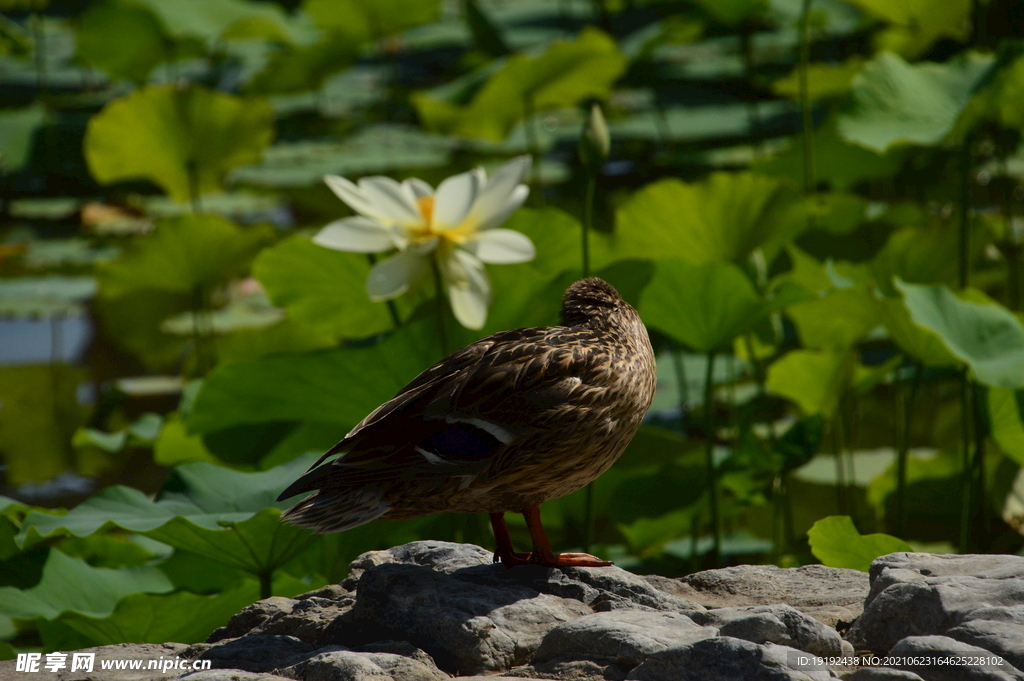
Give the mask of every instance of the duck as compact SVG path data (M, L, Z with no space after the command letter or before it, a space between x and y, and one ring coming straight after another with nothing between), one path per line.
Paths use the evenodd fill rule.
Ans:
M604 473L620 456L637 431L653 399L656 383L655 359L648 333L637 311L605 280L592 276L572 283L563 295L559 326L522 328L492 334L454 352L421 373L392 398L374 410L280 494L278 501L313 492L282 514L282 520L321 533L339 532L379 519L401 520L448 512L489 514L495 539L494 560L508 568L528 564L550 567L600 567L612 564L587 553L555 553L541 523L540 505L581 489ZM516 552L505 521L505 513L522 513L532 541L532 552Z

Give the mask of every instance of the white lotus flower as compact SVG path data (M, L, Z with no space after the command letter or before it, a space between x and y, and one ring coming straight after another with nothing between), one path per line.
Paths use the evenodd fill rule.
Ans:
M358 214L326 225L312 240L319 245L342 251L370 253L398 249L397 253L375 264L368 275L367 292L371 300L380 301L392 299L406 292L431 269L430 257L436 259L455 316L464 327L478 329L484 325L490 300L490 285L483 264L511 264L529 261L535 256L535 248L529 238L516 231L498 228L526 199L529 189L522 182L531 164L530 156L520 156L503 165L489 177L481 168L447 178L435 190L423 180L411 178L401 183L384 176L364 177L356 184L339 176L329 175L324 178L331 190Z

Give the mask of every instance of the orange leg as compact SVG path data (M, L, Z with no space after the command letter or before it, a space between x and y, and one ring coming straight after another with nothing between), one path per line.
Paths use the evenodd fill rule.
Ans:
M490 513L491 523L495 538L496 549L494 555L493 562L501 562L507 569L519 565L525 565L529 563L530 553L516 553L505 521L503 512Z
M539 506L526 508L523 512L533 543L534 550L529 556L529 563L550 567L576 566L583 567L601 567L613 565L610 561L605 561L586 553L568 553L554 554L541 522Z

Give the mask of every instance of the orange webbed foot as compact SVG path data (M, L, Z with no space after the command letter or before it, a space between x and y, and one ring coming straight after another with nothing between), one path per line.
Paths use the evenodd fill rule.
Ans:
M548 567L605 567L613 565L612 562L603 560L595 556L585 553L564 553L543 555L539 553L534 553L530 555L530 563Z

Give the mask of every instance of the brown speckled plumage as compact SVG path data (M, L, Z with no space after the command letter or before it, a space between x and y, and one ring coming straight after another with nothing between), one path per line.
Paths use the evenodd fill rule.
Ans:
M641 423L655 392L655 363L648 336L639 315L604 280L594 278L577 281L564 294L561 326L520 329L491 335L457 351L418 376L397 395L369 415L282 494L281 498L316 490L282 516L288 521L322 532L340 531L379 518L402 519L442 512L491 513L499 545L497 555L508 565L530 559L512 553L502 517L504 512L532 512L535 549L532 561L550 565L603 564L591 556L559 559L546 545L535 509L543 503L576 491L603 473L619 457ZM333 454L342 455L330 462L324 461Z

